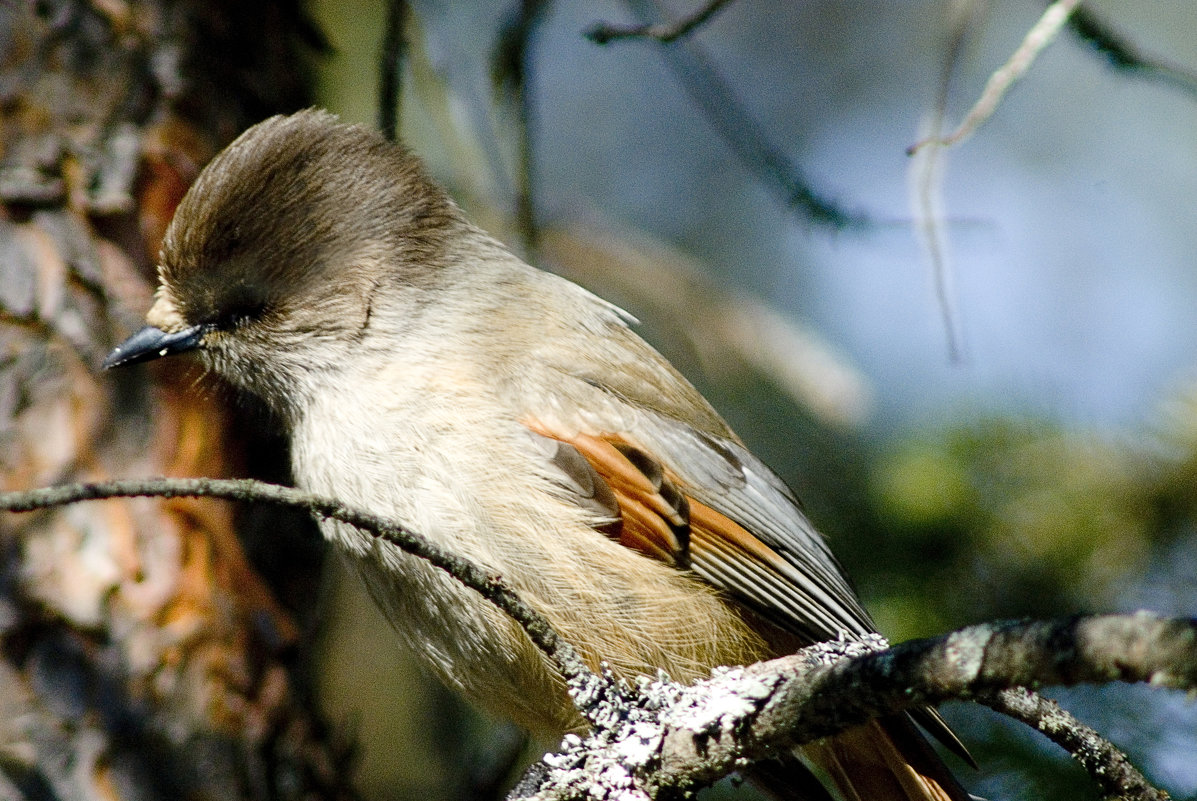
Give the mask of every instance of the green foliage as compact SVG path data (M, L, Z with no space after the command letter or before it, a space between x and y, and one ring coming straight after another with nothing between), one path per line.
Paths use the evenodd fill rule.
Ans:
M1139 581L1150 559L1152 544L1165 539L1158 501L1173 479L1176 463L1096 433L1066 430L1047 423L992 419L917 433L901 440L872 468L872 496L880 526L908 553L927 555L912 588L922 588L918 598L897 601L903 607L931 606L954 622L1026 615L1047 615L1113 608L1125 583ZM883 614L904 629L901 618L888 610Z

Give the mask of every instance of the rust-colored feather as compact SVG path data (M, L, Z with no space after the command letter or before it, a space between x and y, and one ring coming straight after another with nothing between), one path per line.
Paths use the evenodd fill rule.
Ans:
M608 484L618 502L620 518L616 526L608 530L624 545L663 561L681 567L688 566L690 521L687 499L665 477L663 469L645 452L618 438L603 438L587 434L579 434L567 441L579 451L602 480ZM535 426L537 433L552 437L551 432Z

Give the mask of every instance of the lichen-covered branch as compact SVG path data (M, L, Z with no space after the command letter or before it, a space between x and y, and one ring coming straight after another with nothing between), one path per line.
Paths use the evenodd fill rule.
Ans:
M537 787L516 797L541 800L583 798L588 787L627 792L629 797L651 798L701 788L754 760L767 758L779 750L835 734L869 719L949 700L978 700L995 706L995 692L1025 685L1132 682L1189 690L1197 686L1197 620L1162 618L1144 614L1074 618L1058 621L985 624L940 637L881 648L879 643L824 643L770 662L718 671L712 679L684 688L665 681L644 684L634 704L615 716L616 727L586 740L567 738L562 753L549 756L537 772ZM1126 770L1106 771L1117 759L1114 748L1081 727L1066 735L1070 720L1058 716L1050 734L1088 770L1108 798L1167 799L1123 759ZM1041 727L1043 719L1025 710L1016 716Z
M1102 792L1104 799L1133 799L1137 801L1165 801L1169 798L1167 794L1149 784L1145 778L1130 762L1125 754L1091 728L1078 720L1055 702L1024 688L1015 688L977 697L977 701L1038 731L1063 748L1086 769Z

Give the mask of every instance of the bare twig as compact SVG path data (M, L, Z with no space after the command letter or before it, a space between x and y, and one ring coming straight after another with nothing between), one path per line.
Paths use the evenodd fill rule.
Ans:
M628 26L611 23L596 23L583 34L596 44L604 45L616 39L649 38L665 43L669 43L687 35L713 18L731 0L710 0L706 5L694 13L671 23L664 23Z
M765 133L703 51L693 40L678 40L661 50L666 63L691 100L703 113L730 149L757 180L780 195L787 207L798 210L807 220L839 230L865 228L870 220L864 215L847 209L817 190L798 165L771 143ZM650 0L628 0L632 11L646 25L655 11Z
M963 141L973 134L994 112L1012 85L1024 75L1044 48L1053 41L1081 0L1058 0L1051 4L1037 22L1028 32L1020 45L1003 66L992 73L981 95L955 131L943 137L924 139L908 148L910 155L928 145L952 146Z
M1145 54L1102 19L1089 6L1081 4L1068 19L1068 28L1072 33L1104 56L1115 68L1136 73L1163 81L1197 97L1197 74L1194 70Z
M607 227L587 228L575 222L566 229L545 229L542 240L542 255L548 267L606 297L615 296L628 303L637 316L644 315L673 348L684 349L698 360L708 375L715 376L750 369L760 371L823 424L847 428L862 424L872 411L873 389L866 377L846 357L808 327L780 313L759 297L730 291L706 275L701 266L675 248L628 231ZM682 323L698 319L706 321L699 331Z
M958 364L965 360L965 350L962 326L956 304L953 280L954 275L949 255L948 241L943 229L940 197L944 160L942 148L926 148L913 154L909 175L915 226L928 259L935 301L944 327L949 363ZM932 125L939 125L937 120Z
M949 259L947 238L941 223L940 194L945 157L945 148L922 148L914 153L908 174L915 225L930 264L933 290L945 331L949 362L956 364L964 360L964 342L951 281L953 274ZM984 5L977 0L955 5L947 25L949 36L939 80L929 116L922 124L925 138L938 140L943 130L950 88L970 32L974 27Z
M917 221L931 265L936 298L947 330L949 357L954 363L963 359L963 348L950 280L951 276L945 239L942 233L935 201L943 165L941 148L963 142L989 119L1013 84L1023 76L1043 49L1055 39L1064 26L1101 53L1117 68L1136 71L1167 82L1197 96L1197 72L1144 55L1114 31L1080 0L1058 0L1050 5L1005 64L991 75L982 94L954 132L944 135L942 131L948 84L955 70L965 33L977 6L967 7L952 35L951 45L930 121L920 139L908 148L908 154L921 156L911 169Z
M987 695L978 695L977 701L1038 731L1063 748L1086 769L1107 799L1140 799L1144 801L1167 801L1168 795L1149 784L1145 778L1130 762L1124 753L1090 727L1081 722L1053 701L1024 688L1014 688Z

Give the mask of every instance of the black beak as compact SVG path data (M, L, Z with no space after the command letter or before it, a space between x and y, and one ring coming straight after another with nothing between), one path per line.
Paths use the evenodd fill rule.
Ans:
M152 326L143 327L118 346L107 356L102 365L103 370L146 361L193 350L199 346L207 329L203 325L196 325L178 332L169 333Z

